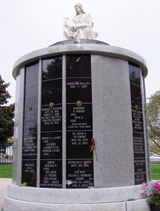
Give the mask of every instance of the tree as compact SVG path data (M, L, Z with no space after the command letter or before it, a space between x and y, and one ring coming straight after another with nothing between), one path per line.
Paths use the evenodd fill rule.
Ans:
M4 143L8 140L7 139L13 135L13 128L14 122L13 124L14 110L14 104L9 105L5 105L8 103L8 99L12 98L11 97L7 90L6 90L9 85L9 83L5 83L0 74L0 143L3 144L3 148L4 147Z
M160 148L160 91L158 91L150 97L149 102L147 106L148 120L149 137L150 139L155 145L159 150Z

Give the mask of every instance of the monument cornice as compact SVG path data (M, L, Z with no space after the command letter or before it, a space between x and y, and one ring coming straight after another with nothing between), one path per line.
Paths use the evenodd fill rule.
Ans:
M42 58L47 58L53 56L59 55L74 54L84 54L100 55L109 56L115 58L124 59L135 63L141 67L144 75L144 77L146 77L148 73L147 65L145 59L136 53L127 49L119 47L109 45L102 42L102 44L100 44L86 43L90 41L88 39L85 44L81 43L67 44L60 45L62 44L54 44L49 47L37 50L27 54L21 57L15 62L13 66L13 70L12 74L15 79L19 71L19 69L23 67L30 62L33 62ZM102 41L96 41L97 43Z

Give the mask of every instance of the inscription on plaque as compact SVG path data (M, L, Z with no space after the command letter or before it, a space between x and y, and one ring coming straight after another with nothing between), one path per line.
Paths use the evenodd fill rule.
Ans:
M91 78L68 78L67 81L67 102L74 103L78 100L81 100L83 102L91 102Z
M91 160L68 160L67 163L67 170L69 173L67 175L66 187L69 188L86 188L93 187L93 161Z
M134 152L134 156L137 157L145 157L145 153L144 140L143 134L137 133L133 133L133 140Z
M146 181L146 171L145 158L143 159L136 159L134 160L135 168L135 183L136 185L141 184L145 181Z
M46 133L41 133L41 159L62 159L62 133L60 132L55 132L53 133L50 132Z
M140 111L134 111L133 109L132 114L132 116L133 130L139 132L143 132L143 121L142 112Z
M78 158L92 158L94 153L90 152L90 147L89 147L91 144L92 132L90 131L74 131L70 132L67 132L67 158L73 158L71 157Z
M90 104L84 104L81 106L76 106L76 104L72 105L73 104L68 104L67 107L67 129L70 130L92 130L92 105Z
M34 133L30 134L24 135L23 140L23 146L22 155L22 159L36 159L37 157L37 133Z
M33 108L31 110L29 109L24 110L24 128L23 132L26 133L30 133L37 132L37 107Z
M60 160L46 160L48 161L41 160L41 172L40 187L44 187L57 188L62 188L62 161Z
M62 106L55 106L52 108L51 108L48 106L44 106L42 107L41 118L41 130L44 131L51 131L62 130Z
M24 161L23 159L22 164L22 182L26 182L27 184L27 186L34 186L35 188L36 184L36 171L37 167L36 160L26 161L26 160Z

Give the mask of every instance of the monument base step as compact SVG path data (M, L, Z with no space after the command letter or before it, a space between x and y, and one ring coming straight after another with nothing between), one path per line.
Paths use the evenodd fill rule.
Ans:
M6 193L5 197L4 206L4 211L51 211L149 211L151 210L149 205L147 201L144 199L129 201L113 203L90 204L56 204L40 203L30 202L17 200L9 197L8 197Z

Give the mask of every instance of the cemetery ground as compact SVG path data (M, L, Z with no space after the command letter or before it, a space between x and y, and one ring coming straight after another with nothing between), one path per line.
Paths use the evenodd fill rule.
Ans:
M10 164L1 164L0 167L0 211L4 210L3 209L4 194L7 193L7 187L8 183L12 181L12 165ZM151 172L152 180L160 180L160 164L152 164L151 167Z

